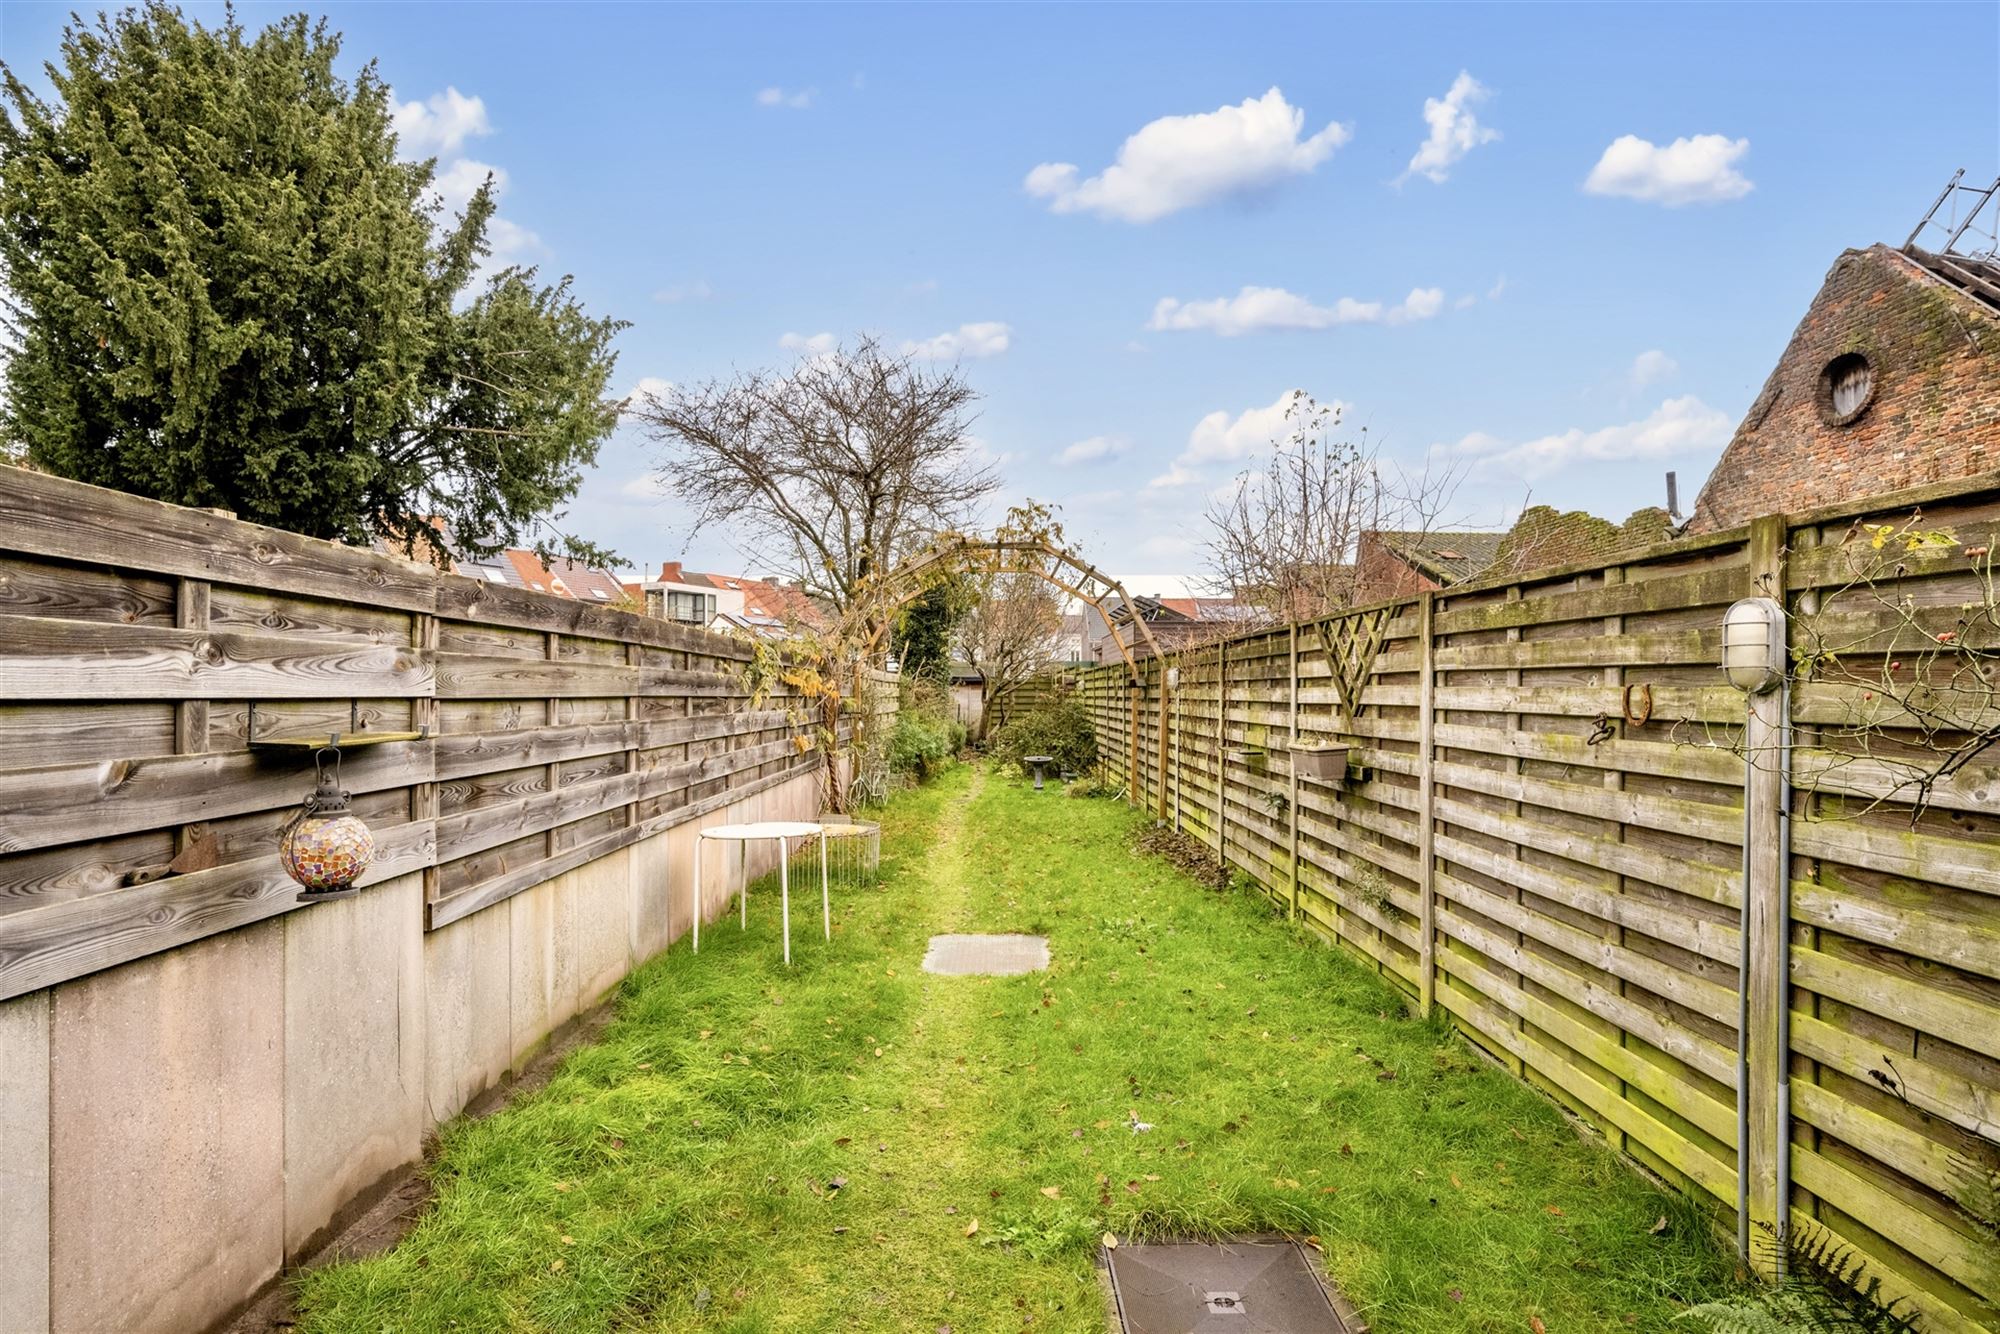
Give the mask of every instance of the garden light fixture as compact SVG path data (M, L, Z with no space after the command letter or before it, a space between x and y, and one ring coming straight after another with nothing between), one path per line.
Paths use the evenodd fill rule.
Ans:
M349 811L349 794L338 787L339 750L333 746L315 752L316 786L280 833L280 860L287 874L302 886L299 902L317 902L358 893L354 883L371 864L375 849L373 835L361 819ZM334 758L334 771L326 771L321 758L330 752Z
M1782 681L1786 654L1783 611L1773 599L1762 597L1741 599L1731 605L1724 617L1722 641L1722 667L1731 685L1750 695L1764 694Z

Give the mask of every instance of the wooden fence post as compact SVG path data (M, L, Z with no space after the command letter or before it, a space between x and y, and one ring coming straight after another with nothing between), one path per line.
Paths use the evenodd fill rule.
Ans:
M1162 824L1169 818L1169 778L1168 769L1170 757L1170 700L1171 690L1168 678L1168 663L1163 655L1158 658L1159 683L1158 700L1159 715L1157 731L1157 767L1158 785L1156 817Z
M175 751L179 754L206 753L209 748L210 706L206 699L187 699L175 703ZM175 622L176 628L205 631L210 628L211 584L206 580L183 578L176 582ZM176 828L173 843L174 854L178 856L206 831L204 825L189 825Z
M1288 820L1289 888L1288 918L1296 919L1299 911L1300 836L1298 810L1299 788L1296 751L1288 755L1289 788L1287 802ZM1299 738L1298 687L1298 628L1295 620L1288 628L1288 741L1295 744Z
M1435 745L1434 592L1423 592L1419 606L1420 667L1419 806L1418 880L1420 941L1419 980L1421 1013L1428 1018L1435 1006L1436 962L1435 840L1435 788L1434 755Z
M1789 1116L1781 1088L1787 1063L1785 1010L1789 1003L1789 980L1784 976L1785 936L1789 928L1789 876L1783 843L1783 791L1788 755L1784 749L1786 696L1780 689L1749 696L1744 743L1746 822L1744 921L1748 933L1749 975L1741 981L1747 1001L1747 1068L1748 1144L1739 1153L1738 1171L1747 1178L1751 1227L1770 1237L1788 1220L1788 1201L1781 1199L1781 1155L1789 1153ZM1777 514L1753 521L1749 538L1749 596L1784 597L1786 518ZM1770 1273L1773 1256L1753 1239L1751 1260L1761 1272Z

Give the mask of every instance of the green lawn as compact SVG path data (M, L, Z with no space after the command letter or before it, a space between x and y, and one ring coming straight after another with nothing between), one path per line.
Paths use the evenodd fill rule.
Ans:
M436 1207L385 1257L313 1272L301 1283L301 1320L308 1331L439 1330L1103 1330L1107 1307L1094 1262L1100 1236L1279 1230L1315 1239L1330 1273L1381 1332L1665 1329L1682 1302L1717 1294L1731 1269L1703 1222L1576 1132L1553 1107L1421 1020L1362 965L1301 935L1248 895L1212 893L1129 846L1141 817L1116 802L1034 794L1011 778L960 767L886 811L882 887L841 895L830 947L805 922L788 971L779 960L776 893L753 893L750 932L719 925L696 957L682 944L629 979L602 1042L574 1054L548 1086L491 1119L449 1127L436 1167ZM1012 979L931 978L918 965L931 933L1025 930L1051 937L1051 971Z

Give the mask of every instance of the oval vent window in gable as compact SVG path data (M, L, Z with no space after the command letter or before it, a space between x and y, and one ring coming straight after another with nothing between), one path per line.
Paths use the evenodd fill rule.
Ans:
M1857 419L1872 400L1875 386L1874 370L1868 359L1859 353L1845 353L1830 361L1821 375L1819 399L1822 416L1831 425L1846 425Z

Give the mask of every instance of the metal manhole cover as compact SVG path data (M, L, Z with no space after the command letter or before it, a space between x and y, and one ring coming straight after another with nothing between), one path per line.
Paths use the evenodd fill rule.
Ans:
M1118 1316L1125 1334L1366 1334L1366 1327L1325 1289L1299 1245L1285 1239L1207 1243L1126 1243L1106 1252Z
M945 975L1014 975L1043 970L1050 966L1047 937L1019 934L946 934L932 937L922 966L925 971Z

